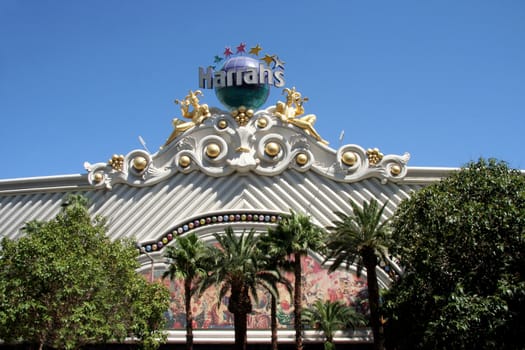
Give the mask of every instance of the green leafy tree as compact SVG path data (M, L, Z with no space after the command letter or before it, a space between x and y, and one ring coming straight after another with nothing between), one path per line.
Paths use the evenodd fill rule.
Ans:
M207 252L205 244L193 233L186 236L178 236L175 241L175 245L167 248L166 256L169 260L169 268L163 273L163 278L169 277L171 280L182 279L184 287L184 295L186 319L186 349L191 350L193 347L193 315L191 305L191 300L197 290L196 287L201 279L206 275Z
M509 169L506 163L482 159L468 165L439 182L422 189L400 205L393 222L395 246L395 252L400 258L406 272L386 296L386 310L389 316L387 327L387 339L392 348L405 349L523 349L523 335L525 331L525 178L521 172Z
M147 347L154 347L165 338L161 329L165 321L163 315L169 304L169 292L160 285L147 283L144 278L135 272L138 267L137 252L132 242L122 241L110 241L105 235L104 220L98 216L92 220L88 213L85 198L74 195L68 197L60 213L48 222L31 222L26 225L26 235L15 242L3 238L0 253L0 338L8 343L17 342L35 344L41 349L45 346L66 349L76 349L86 344L119 341L131 336L136 338Z
M318 300L310 307L305 309L302 316L303 318L303 322L307 324L311 327L322 331L326 339L324 345L324 350L333 350L336 348L333 339L336 331L350 328L354 329L365 324L365 320L363 315L359 313L353 308L340 301L327 301Z
M388 261L388 247L390 243L388 221L382 218L386 203L382 207L375 199L368 202L363 202L362 208L350 201L353 213L349 215L341 212L334 213L339 217L328 230L331 234L327 237L327 260L334 259L329 268L329 272L333 272L343 264L348 270L353 264L357 265L357 276L361 274L363 268L366 269L367 277L368 295L370 311L370 322L374 337L374 348L378 350L384 349L384 337L383 324L379 309L380 303L379 287L377 277L376 268L380 260Z
M220 303L229 290L228 310L234 315L235 341L235 349L245 350L247 343L247 315L252 312L252 300L258 300L257 291L258 286L262 287L276 298L278 294L276 284L282 279L278 270L269 269L265 262L264 257L258 248L259 240L254 231L244 232L238 237L234 232L230 226L223 234L214 234L219 246L210 246L209 251L213 265L201 288L205 288L211 285L220 285L218 302Z
M287 255L293 257L294 285L294 322L296 345L297 350L303 350L302 323L302 272L301 259L307 255L309 250L318 252L322 252L324 245L324 232L312 222L309 216L291 211L290 215L282 218L275 229L274 234L278 239L275 243L281 247Z

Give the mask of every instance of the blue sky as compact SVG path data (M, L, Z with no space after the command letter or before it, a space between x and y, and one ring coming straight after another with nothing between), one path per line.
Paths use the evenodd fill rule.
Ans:
M285 77L288 88L294 86L310 100L305 104L306 112L317 114L316 130L337 149L341 130L345 130L344 143L357 144L365 148L378 147L385 154L411 153L410 166L457 167L480 157L496 157L516 168L525 168L525 2L520 0L338 1L149 1L124 1L0 0L0 7L0 147L4 159L0 179L84 173L83 162L106 162L114 153L125 154L141 146L137 137L142 136L151 152L157 151L171 132L171 119L181 115L173 100L183 98L189 90L198 88L198 67L212 64L214 56L245 41L248 47L260 44L264 53L275 54L286 63ZM212 106L221 107L212 90L205 90L202 101ZM281 89L274 89L265 107L281 99Z

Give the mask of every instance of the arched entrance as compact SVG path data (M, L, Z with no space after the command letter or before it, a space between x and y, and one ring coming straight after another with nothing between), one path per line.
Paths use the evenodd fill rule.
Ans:
M259 234L267 233L268 228L275 227L285 213L266 211L236 211L216 212L189 218L174 225L154 241L146 242L141 245L143 252L140 258L142 265L141 272L147 276L154 266L154 279L168 286L171 291L170 307L166 314L166 325L170 342L185 342L185 321L184 298L182 281L161 280L161 277L167 266L167 262L164 256L165 248L173 244L175 236L194 233L207 244L215 244L214 234L224 232L227 227L231 227L237 234L254 229ZM341 270L328 274L327 267L322 265L324 258L314 251L302 260L303 272L303 305L308 308L317 300L342 300L364 314L368 313L366 278L356 276L355 269ZM194 318L195 342L214 343L218 341L229 343L233 341L233 317L227 310L227 296L222 300L218 301L216 288L212 287L192 301ZM269 342L270 316L270 297L261 291L257 302L253 303L253 312L248 316L249 342ZM279 342L293 342L293 302L285 287L281 285L278 306ZM370 337L368 330L364 329L349 333L341 333L339 338L347 342L360 342ZM319 334L311 330L305 340L316 341L321 339ZM292 272L285 274L292 284L294 277Z

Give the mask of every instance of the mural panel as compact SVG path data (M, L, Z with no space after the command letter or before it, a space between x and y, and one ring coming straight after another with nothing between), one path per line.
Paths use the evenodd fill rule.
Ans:
M303 297L303 306L311 306L317 299L334 301L342 300L362 313L368 313L366 279L356 277L354 272L341 270L329 274L314 257L309 256L304 258L302 262L303 272ZM224 329L233 328L233 315L227 311L228 296L224 297L218 304L216 288L210 288L200 297L192 299L195 329ZM171 289L171 299L170 308L167 313L167 329L185 329L184 297L182 281L171 281L167 279L163 281ZM258 301L253 303L253 311L248 317L248 329L270 329L270 296L260 291ZM278 306L278 318L279 328L293 328L293 306L292 297L282 285L279 289L280 299ZM285 276L293 283L294 278L293 273L289 273Z

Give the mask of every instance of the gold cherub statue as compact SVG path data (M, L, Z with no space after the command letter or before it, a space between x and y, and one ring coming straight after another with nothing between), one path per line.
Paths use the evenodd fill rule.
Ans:
M321 137L314 128L313 125L316 121L316 117L314 114L310 114L300 117L304 113L304 109L303 105L305 101L309 101L307 97L302 97L300 93L293 87L292 89L286 88L283 90L283 94L286 93L286 102L279 101L277 102L274 114L281 118L282 121L296 126L302 129L307 133L311 135L321 143L328 144L328 142Z
M175 117L172 122L174 129L172 133L167 140L165 144L166 145L173 141L178 135L187 130L202 123L207 118L211 116L208 105L204 104L200 105L198 96L204 94L199 89L194 92L190 90L188 95L181 101L176 98L175 103L180 105L182 116L191 120L192 121L185 122ZM194 109L190 111L190 106Z

